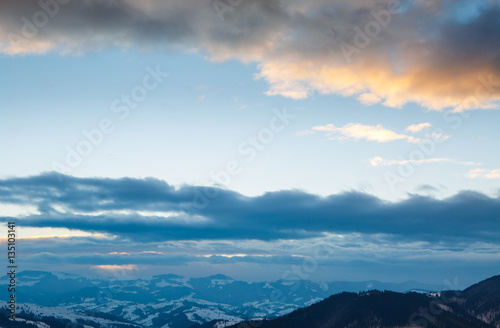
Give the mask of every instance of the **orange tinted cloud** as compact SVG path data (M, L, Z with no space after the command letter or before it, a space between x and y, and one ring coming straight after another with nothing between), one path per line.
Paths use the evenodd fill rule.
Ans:
M357 97L364 105L382 104L397 108L411 102L433 110L452 109L457 112L475 108L487 109L496 108L500 99L500 49L497 42L500 37L500 6L497 1L487 0L471 3L467 0L435 0L423 1L373 0L348 1L338 0L260 0L244 1L223 13L217 12L211 2L193 2L181 0L163 1L158 0L117 2L108 0L73 1L61 6L56 14L50 15L36 1L22 0L14 1L0 0L0 53L12 55L31 53L41 54L53 51L64 53L76 53L99 50L108 47L118 47L148 49L174 49L207 53L212 60L221 61L230 59L258 63L260 72L255 76L268 82L269 88L267 94L299 99L308 97L315 93Z

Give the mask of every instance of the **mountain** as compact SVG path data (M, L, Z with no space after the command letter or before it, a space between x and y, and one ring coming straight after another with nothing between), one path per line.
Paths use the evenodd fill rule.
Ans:
M463 306L469 314L479 318L484 321L493 325L497 328L500 328L500 276L495 276L471 286L462 292L458 300Z
M72 317L73 322L77 322L76 318L90 322L89 313L96 316L108 315L126 322L146 327L188 328L195 324L202 325L213 320L235 322L255 318L274 318L315 303L333 294L343 291L359 291L371 289L389 289L399 291L417 290L432 291L440 290L442 286L425 285L415 282L409 282L398 284L387 284L376 281L354 282L315 282L303 280L280 280L268 282L248 282L235 280L222 274L199 278L187 278L172 274L157 275L147 279L103 278L90 278L58 272L24 271L17 275L17 299L27 313L38 313L38 317L47 316L62 320ZM9 277L5 276L0 279L0 289L6 288ZM110 323L101 322L102 327ZM53 311L62 309L69 312ZM2 293L0 299L7 296Z
M8 314L4 306L0 307L0 328L91 328L109 327L118 328L144 328L143 326L135 324L127 320L108 314L86 311L75 311L62 308L48 307L42 307L35 305L24 305L22 304L17 306L16 320L12 321L8 319Z
M404 293L372 291L361 293L343 293L332 296L322 301L305 308L299 309L279 318L268 320L243 322L229 327L290 328L341 328L382 327L386 328L407 327L422 327L435 328L442 327L465 328L500 328L500 276L496 276L469 287L462 292L456 291L447 291L425 294L412 292Z
M418 316L420 309L428 308L433 300L426 295L412 292L405 294L390 292L371 291L366 293L345 293L334 295L323 301L304 309L300 309L277 319L262 321L258 327L263 328L339 328L348 327L352 328L371 327L411 327L411 323L430 328L444 327L465 328L493 328L490 325L466 314L448 307L439 309L439 314L429 316L428 320L423 316Z

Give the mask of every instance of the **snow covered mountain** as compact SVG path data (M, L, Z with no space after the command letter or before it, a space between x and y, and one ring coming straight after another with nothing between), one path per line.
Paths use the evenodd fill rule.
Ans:
M478 283L462 291L453 291L449 290L436 293L425 294L412 292L404 293L372 291L361 293L342 293L334 295L309 307L297 310L284 316L270 320L240 323L230 328L247 327L272 328L364 328L379 327L390 328L415 327L440 328L444 327L463 328L500 328L500 276L495 276ZM215 324L206 327L213 328Z
M349 282L316 282L301 280L281 280L269 282L253 282L238 281L223 275L217 275L200 278L186 278L171 274L155 276L149 279L89 278L66 274L35 271L25 271L18 274L17 300L20 305L19 309L33 318L49 317L64 321L69 320L75 324L84 324L89 327L144 327L185 328L215 320L225 320L233 323L254 318L273 318L287 314L299 308L306 307L342 290L354 292L371 289L402 291L415 290L434 291L442 289L442 286L432 286L411 282L400 284L386 284L375 281L353 283ZM7 276L0 279L0 289L5 290L8 283ZM0 299L6 300L7 294L1 294Z

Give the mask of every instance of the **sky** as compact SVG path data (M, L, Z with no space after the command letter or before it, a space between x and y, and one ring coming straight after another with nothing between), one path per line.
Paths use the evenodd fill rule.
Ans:
M295 278L318 280L361 280L441 282L456 279L466 284L500 273L500 156L498 152L500 87L499 8L497 1L297 0L132 1L2 0L0 16L0 154L0 219L3 223L1 242L6 244L6 222L17 221L20 266L25 269L97 275L145 276L162 273L202 276L221 273L240 279L256 281Z

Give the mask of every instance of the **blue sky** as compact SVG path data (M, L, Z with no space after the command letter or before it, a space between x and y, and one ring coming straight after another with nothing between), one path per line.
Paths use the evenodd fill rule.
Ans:
M45 9L25 1L5 5L6 11L0 15L0 91L0 148L4 159L0 164L0 200L2 221L17 219L25 250L26 268L106 274L102 264L133 266L132 274L141 275L147 272L223 273L247 279L279 279L286 268L312 257L318 244L335 248L335 255L320 266L309 278L333 280L359 279L440 281L457 277L469 282L498 273L498 246L500 157L498 150L500 112L496 109L500 93L497 38L500 28L494 14L500 11L494 1L469 3L469 12L453 2L435 0L425 4L405 2L391 10L390 2L380 1L341 5L341 1L244 2L218 14L212 2L193 6L177 0L167 4L152 0L139 4L127 1L120 5L107 1L63 4L55 1L58 12L21 43L11 37L24 34L27 20ZM157 196L157 188L181 195L169 203L151 205L145 195ZM138 240L132 220L147 227L144 232L151 240ZM122 195L128 193L136 197L134 204L122 204ZM101 192L103 199L78 194L83 190ZM208 199L208 207L189 209L203 198ZM226 197L229 204L208 194L212 189ZM478 212L465 212L460 204L476 206ZM255 223L269 216L269 225ZM111 187L123 184L122 194ZM421 17L430 17L427 25L422 24ZM88 199L84 207L78 197ZM305 202L296 212L289 210Z
M495 123L499 114L495 111L473 111L466 119L458 114L450 114L451 123L446 121L442 112L430 111L413 104L400 108L362 105L353 97L315 95L307 99L297 100L265 95L267 85L253 77L258 71L255 65L236 62L212 63L199 54L141 53L134 49L126 51L118 50L72 56L50 55L3 57L9 78L1 81L5 96L2 108L5 137L3 151L10 160L2 163L3 176L24 176L52 170L54 162L64 163L68 147L75 149L84 136L82 131L95 129L103 118L116 119L116 129L70 173L76 176L135 177L155 176L175 184L214 184L210 173L223 170L227 161L247 158L238 153L238 145L267 126L274 109L287 110L295 116L287 128L276 136L255 159L245 165L244 171L232 180L230 188L252 196L269 191L297 188L324 195L352 189L366 191L386 199L395 200L406 197L406 193L418 192L420 186L428 184L440 189L435 196L442 197L451 195L462 189L471 189L494 195L498 191L495 179L469 178L468 173L474 169L496 169L498 154L487 150L495 147L497 131ZM379 125L403 135L409 125L428 123L427 134L437 129L450 138L436 145L434 152L424 159L445 158L450 161L415 165L415 173L393 187L384 178L385 171L398 174L398 165L375 167L368 160L377 157L392 160L408 160L412 151L420 149L413 143L402 140L383 142L352 139L332 140L324 133L300 134L316 126L331 124L341 127L351 122L373 127ZM159 66L169 76L124 120L110 110L113 101L131 90L146 73L146 68ZM464 123L458 128L454 128L458 118ZM423 132L409 135L426 136ZM31 97L21 96L27 92Z

